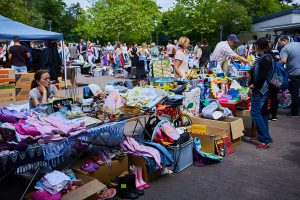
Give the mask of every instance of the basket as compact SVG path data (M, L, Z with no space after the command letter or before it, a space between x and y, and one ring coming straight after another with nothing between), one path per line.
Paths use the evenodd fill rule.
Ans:
M170 168L172 171L178 173L182 171L193 164L193 140L190 140L179 146L168 146L167 149L169 152L173 157L175 162Z
M138 107L131 106L125 105L124 106L120 108L121 112L126 115L130 117L137 116L141 114L142 114L141 108L140 110Z

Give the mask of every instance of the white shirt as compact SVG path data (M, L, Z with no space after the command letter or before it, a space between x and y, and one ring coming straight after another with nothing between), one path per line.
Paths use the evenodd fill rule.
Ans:
M114 47L112 45L108 45L110 46L107 46L106 50L107 48L107 51L114 51Z
M222 41L218 43L215 49L210 58L210 60L215 61L217 61L220 65L229 57L233 57L231 56L237 55L231 48L228 43L227 41Z

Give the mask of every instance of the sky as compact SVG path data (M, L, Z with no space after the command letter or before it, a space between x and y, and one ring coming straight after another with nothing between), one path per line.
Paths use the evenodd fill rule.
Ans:
M161 6L163 11L164 11L173 6L175 2L175 0L156 0L159 6ZM64 1L67 5L71 5L70 4L79 2L83 8L84 7L85 7L89 5L88 1L86 0L64 0Z

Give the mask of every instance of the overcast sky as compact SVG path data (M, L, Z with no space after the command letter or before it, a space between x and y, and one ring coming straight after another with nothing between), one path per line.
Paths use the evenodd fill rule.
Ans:
M161 6L163 10L166 10L174 5L175 1L176 0L156 0L159 6ZM82 7L84 7L88 6L88 1L86 0L64 0L64 1L67 5L71 5L70 4L79 2L80 3ZM300 0L296 0L294 1L300 3Z

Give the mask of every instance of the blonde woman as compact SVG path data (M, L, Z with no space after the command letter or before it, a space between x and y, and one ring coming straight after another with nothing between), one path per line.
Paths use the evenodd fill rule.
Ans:
M186 56L185 51L189 46L190 42L189 38L188 38L184 36L179 39L178 44L179 48L177 52L176 52L174 65L175 77L178 78L184 78L189 68L188 65L188 60Z

